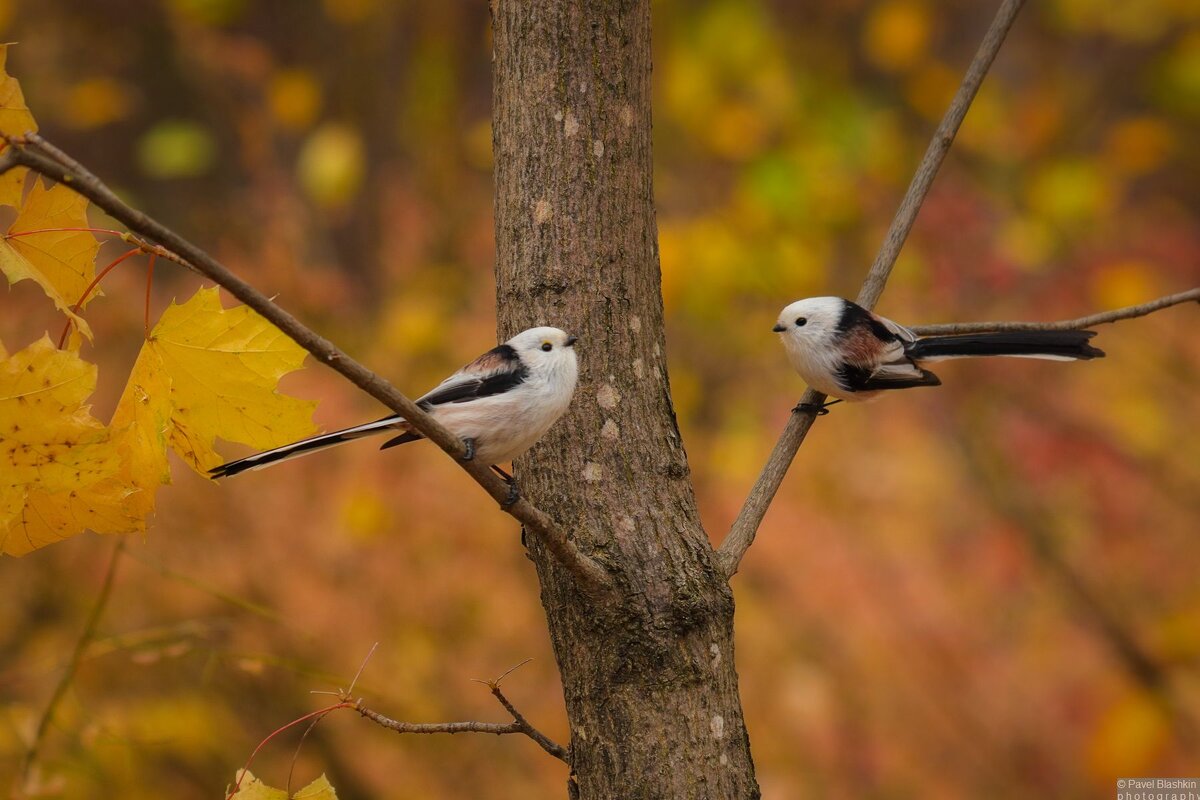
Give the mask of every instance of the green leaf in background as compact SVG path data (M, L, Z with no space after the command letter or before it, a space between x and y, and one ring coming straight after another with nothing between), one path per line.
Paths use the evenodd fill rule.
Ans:
M170 0L170 7L175 13L191 22L216 26L226 25L235 22L244 14L247 5L246 0Z
M152 178L163 179L195 177L207 173L212 167L216 157L217 147L212 135L208 130L197 123L184 120L164 120L154 125L142 136L137 146L137 162L143 173Z
M342 206L352 199L361 187L365 169L365 157L363 144L359 132L345 124L329 123L318 128L306 141L301 152L297 166L298 179L305 192L314 203L325 208Z

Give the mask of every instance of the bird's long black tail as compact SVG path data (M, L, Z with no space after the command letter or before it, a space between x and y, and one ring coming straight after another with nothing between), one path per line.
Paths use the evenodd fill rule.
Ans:
M231 476L246 471L262 468L361 438L393 431L403 425L403 417L391 416L376 421L313 437L221 465L209 471L209 476L215 479Z
M1021 331L947 335L922 338L908 346L906 353L912 360L923 361L970 357L1007 356L1061 360L1086 360L1103 357L1105 352L1092 346L1088 342L1097 333L1085 330L1027 330Z

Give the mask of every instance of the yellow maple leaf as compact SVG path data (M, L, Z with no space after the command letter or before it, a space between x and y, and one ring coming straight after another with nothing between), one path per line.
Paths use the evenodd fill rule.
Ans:
M230 800L280 800L288 800L287 792L280 789L273 788L258 779L248 770L240 771L237 791L230 795Z
M90 329L84 321L72 312L72 308L95 277L95 259L101 243L89 232L44 229L84 228L89 226L86 212L88 201L61 183L47 189L38 178L19 207L18 215L0 244L0 270L6 274L11 285L28 278L38 283L59 309L76 321L79 330L91 339ZM38 233L16 236L12 234L45 230ZM98 290L89 295L89 300L99 294Z
M18 167L12 169L0 176L0 205L19 207L21 203L25 181L29 170L23 167Z
M301 366L306 352L249 307L239 306L226 310L221 305L217 288L201 289L183 305L172 304L161 317L143 348L114 418L114 428L121 429L134 422L139 431L136 437L121 440L134 460L135 483L142 489L165 476L165 464L156 453L159 435L194 469L203 473L224 461L212 447L216 437L266 450L311 434L315 429L311 419L316 404L278 393L275 388L279 378Z
M0 133L17 136L37 130L37 125L25 102L24 96L18 81L7 74L6 67L8 44L0 44Z
M14 481L19 479L51 489L68 488L78 481L77 469L86 448L106 438L104 425L92 417L84 403L96 386L96 368L69 351L58 351L46 336L7 359L0 366L0 455L4 458L5 476Z
M154 510L156 488L170 481L167 447L175 449L193 468L203 472L223 461L212 447L216 437L266 449L311 434L314 404L277 393L278 378L300 366L306 353L249 307L222 308L216 288L202 289L183 305L171 304L144 345L108 427L92 417L86 402L96 385L96 367L83 361L75 351L56 349L47 337L9 357L0 344L0 553L19 555L88 530L103 534L145 531L145 518Z
M21 555L89 528L105 534L138 529L139 520L131 516L123 501L130 491L120 479L120 458L107 427L91 416L86 401L96 386L96 367L81 360L75 352L57 350L46 336L0 363L0 554Z
M0 483L0 525L6 529L9 521L20 513L24 500L24 492L21 486L7 482Z
M143 518L154 511L156 488L171 481L167 457L168 433L171 411L169 378L161 368L154 353L143 347L128 379L111 421L111 425L121 463L121 477L134 492L126 499L131 512Z
M0 546L0 552L15 556L22 556L34 550L75 536L87 530L103 534L120 534L142 532L145 527L145 516L136 514L136 507L129 504L130 491L120 478L111 477L91 485L67 491L49 492L33 489L27 493L21 514L11 522Z
M336 792L324 774L323 774L307 786L296 792L293 796L294 800L337 800Z
M289 800L287 791L270 787L247 770L238 773L241 779L238 790L229 797L239 800ZM337 800L336 793L324 774L308 785L291 795L291 800Z

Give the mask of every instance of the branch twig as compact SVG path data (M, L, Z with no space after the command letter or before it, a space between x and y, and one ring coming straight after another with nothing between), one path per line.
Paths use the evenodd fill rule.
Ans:
M491 692L503 706L514 718L514 724L518 726L519 730L539 744L547 753L563 761L567 761L567 749L554 742L531 725L527 720L512 704L501 691L498 686L491 686Z
M125 538L119 538L113 548L100 590L76 642L70 658L40 718L32 740L26 750L14 779L14 797L23 796L21 788L27 780L42 743L59 705L75 677L87 648L93 639L100 620L110 599L118 564L125 548Z
M519 723L515 721L508 723L498 723L474 721L466 721L431 723L410 723L392 719L370 709L358 701L354 707L361 715L388 729L404 734L434 734L441 733L452 734L468 732L485 733L498 735L524 733Z
M974 57L953 100L935 132L922 160L894 217L886 237L858 295L857 302L870 310L877 302L926 195L988 70L1025 0L1004 0ZM759 527L789 467L815 420L814 412L797 410L792 415L730 531L716 553L718 560L728 578L734 575L742 558L752 543ZM810 409L818 407L826 396L809 388L799 402Z
M411 723L394 720L365 707L361 699L354 701L354 708L363 716L388 729L404 734L432 734L441 733L452 734L469 732L499 735L512 734L522 734L530 738L549 754L565 762L568 760L568 751L532 726L500 690L500 684L507 675L527 663L528 659L494 679L485 681L475 680L488 686L493 695L513 718L511 723L497 723L470 721L435 723Z
M510 668L498 677L487 681L476 681L488 686L493 695L513 718L515 723L520 726L523 733L532 738L545 750L561 760L567 761L567 750L551 740L531 725L524 716L520 713L500 690L500 684L509 675L533 659L529 658Z
M1193 289L1162 297L1139 305L1124 307L1073 319L1049 322L1028 322L1012 321L938 324L911 327L918 335L936 335L1001 331L1038 330L1075 330L1147 315L1172 306L1190 302L1200 302L1200 286Z
M159 244L268 320L320 362L326 364L411 423L414 428L448 454L509 514L520 521L531 534L539 537L588 592L612 585L610 575L594 560L582 552L547 515L524 498L506 507L510 487L481 462L463 460L465 444L379 375L363 366L328 340L316 333L200 248L146 214L125 204L109 187L79 163L34 133L8 139L9 146L0 156L0 175L19 165L63 183L85 197L133 231Z

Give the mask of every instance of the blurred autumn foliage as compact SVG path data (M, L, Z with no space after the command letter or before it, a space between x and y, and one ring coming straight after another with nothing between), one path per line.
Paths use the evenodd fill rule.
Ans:
M766 797L1102 797L1120 775L1193 774L1200 752L1200 355L1194 306L1104 328L1098 341L1110 358L1093 364L963 363L941 370L946 386L837 410L817 425L736 580L739 673L759 778ZM487 12L480 3L227 0L0 1L0 34L43 132L144 208L187 235L409 393L418 393L494 340ZM99 629L52 724L27 789L40 798L218 797L267 732L321 705L308 692L345 686L374 641L381 643L356 690L386 715L410 721L505 718L485 689L471 683L533 656L505 685L517 708L559 742L569 738L535 578L512 524L458 469L429 446L380 453L365 443L217 485L177 469L144 540L130 541ZM805 294L854 294L915 165L993 9L967 0L797 3L780 0L662 0L655 5L656 185L674 398L710 534L723 535L801 389L768 330L779 307ZM1026 7L977 99L879 307L907 324L979 319L1055 319L1142 301L1200 283L1200 7L1192 0L1051 0ZM561 797L566 770L526 740L400 736L335 713L305 740L294 785L326 772L341 798ZM82 627L107 565L112 540L90 535L0 565L0 787L8 785ZM119 265L84 312L98 343L82 350L100 369L92 412L109 419L143 340L144 260ZM288 394L322 400L315 416L327 428L368 419L381 411L330 372L314 367L284 379ZM0 297L0 340L14 353L62 326L62 317L29 280ZM195 293L195 276L162 264L150 300L157 313ZM297 734L278 739L255 760L254 772L275 787L285 783Z

